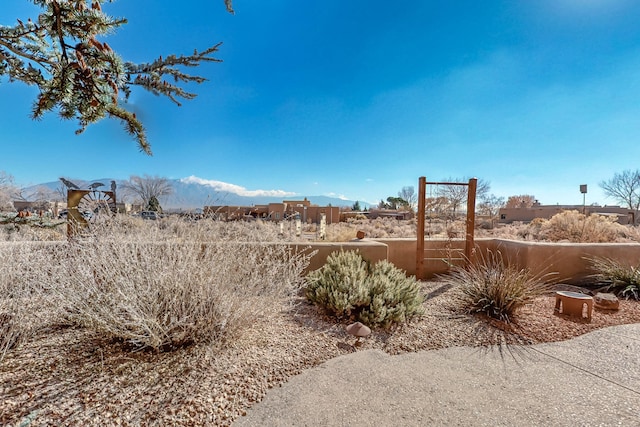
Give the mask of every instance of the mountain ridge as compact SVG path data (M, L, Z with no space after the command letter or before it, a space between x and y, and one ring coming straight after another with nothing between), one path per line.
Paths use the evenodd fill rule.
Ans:
M315 205L324 206L350 207L357 201L347 200L335 197L321 195L311 196L285 194L276 196L263 196L259 195L249 196L238 194L228 190L219 190L209 185L196 182L186 179L168 179L174 190L172 195L160 197L161 206L166 210L192 210L202 208L206 206L246 206L263 205L271 203L279 203L289 200L301 200L305 198ZM87 188L94 183L103 183L105 187L99 187L98 190L109 190L111 180L116 181L117 188L121 188L123 183L128 180L106 178L99 178L90 180L68 179L80 188ZM40 188L44 187L53 192L59 192L63 185L59 180L33 185L23 189L26 195L33 194ZM368 203L359 201L360 207L369 207ZM131 202L131 196L124 196L125 202Z

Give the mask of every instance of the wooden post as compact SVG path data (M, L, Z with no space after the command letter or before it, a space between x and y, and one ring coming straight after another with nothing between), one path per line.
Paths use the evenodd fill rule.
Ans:
M423 279L424 273L424 238L425 228L426 206L426 177L419 177L418 211L417 214L418 215L417 222L416 269L416 278L420 280Z
M477 178L470 178L468 186L467 215L466 224L465 254L467 262L474 262L474 245L475 247L474 239L475 217L475 208L477 184Z

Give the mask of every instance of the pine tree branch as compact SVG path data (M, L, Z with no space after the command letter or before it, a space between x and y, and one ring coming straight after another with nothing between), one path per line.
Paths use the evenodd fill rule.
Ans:
M222 61L209 55L218 51L219 47L222 43L219 43L201 52L195 50L193 55L186 56L182 55L181 56L171 55L166 58L160 57L152 63L139 64L127 63L125 65L129 78L128 82L132 85L138 85L143 87L156 95L164 95L168 97L179 106L182 104L175 97L180 97L186 99L192 99L196 97L196 94L187 92L180 87L165 80L163 76L167 75L172 76L175 82L190 82L201 83L207 80L198 76L194 76L184 73L177 68L178 66L193 67L200 65L201 62L222 62ZM134 74L136 78L130 80Z
M164 95L177 105L181 105L178 98L193 99L197 95L184 90L179 83L203 83L205 78L182 72L181 67L195 67L205 62L222 62L212 55L218 51L221 42L203 51L187 55L160 57L153 62L141 64L127 63L105 43L98 41L100 37L113 32L119 27L127 23L126 19L109 17L102 10L101 4L108 0L30 0L43 10L36 22L28 20L26 24L19 20L17 25L12 27L0 26L0 75L9 75L9 82L18 81L37 86L40 90L32 109L32 117L39 120L46 112L57 110L60 117L66 120L76 119L80 126L76 133L82 133L87 126L107 117L120 120L129 134L136 140L141 150L150 155L151 151L143 125L134 115L126 110L119 104L130 95L132 86L140 86L156 95ZM232 0L225 0L226 11L233 13Z

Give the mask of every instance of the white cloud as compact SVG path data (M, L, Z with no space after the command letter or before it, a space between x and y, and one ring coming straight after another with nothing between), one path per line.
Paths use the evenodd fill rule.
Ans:
M349 200L349 198L342 194L338 194L331 192L326 194L325 195L325 196L330 197L337 198L343 200Z
M252 197L264 196L267 197L288 197L296 195L296 193L282 190L249 190L244 187L238 185L212 180L203 179L192 175L186 178L179 179L181 182L190 184L193 183L201 185L209 186L217 191L237 194L241 196Z

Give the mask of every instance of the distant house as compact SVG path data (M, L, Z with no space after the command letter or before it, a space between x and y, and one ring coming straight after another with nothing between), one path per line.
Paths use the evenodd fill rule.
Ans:
M618 223L625 225L628 224L634 224L638 217L638 212L631 209L618 206L602 206L592 205L588 206L578 205L542 205L536 203L530 207L502 208L499 211L499 223L529 222L536 218L548 219L561 212L574 210L582 213L583 212L587 215L596 214L606 216L615 216Z
M383 218L391 218L399 220L407 220L412 219L415 215L412 211L408 210L383 209L370 209L368 216L370 219Z
M51 203L47 201L13 201L13 205L16 211L20 212L21 211L29 211L31 212L46 211L51 208Z
M267 205L243 206L205 206L203 211L204 215L224 220L259 219L271 221L279 221L294 218L300 218L303 223L320 223L323 214L325 216L327 225L340 221L340 208L331 206L320 206L311 204L311 202L305 198L304 200L285 200L281 203L270 203Z

